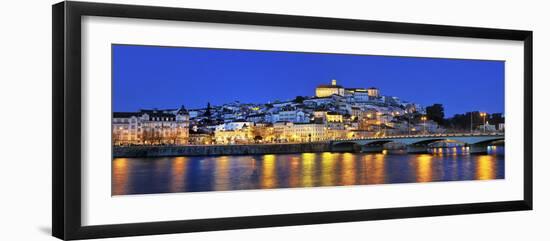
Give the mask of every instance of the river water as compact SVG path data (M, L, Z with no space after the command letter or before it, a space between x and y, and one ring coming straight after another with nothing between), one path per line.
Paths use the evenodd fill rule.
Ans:
M504 147L489 146L489 155L470 155L462 148L440 148L432 149L432 154L408 154L398 151L386 151L380 154L352 153L317 153L226 156L186 157L138 158L115 158L112 162L112 195L213 191L280 188L358 185L447 181L504 179Z

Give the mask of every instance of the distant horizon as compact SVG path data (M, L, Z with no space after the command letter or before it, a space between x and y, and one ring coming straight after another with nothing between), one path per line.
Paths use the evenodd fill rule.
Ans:
M209 101L213 107L235 102L257 104L265 104L269 102L291 100L298 96L314 97L315 86L328 83L335 78L343 88L362 88L377 87L383 95L399 97L402 101L420 104L425 107L434 104L442 104L445 110L445 118L473 111L504 114L504 61L381 56L250 50L213 49L203 48L143 46L133 45L113 45L113 112L135 112L141 109L174 109L183 105L188 109L204 109Z

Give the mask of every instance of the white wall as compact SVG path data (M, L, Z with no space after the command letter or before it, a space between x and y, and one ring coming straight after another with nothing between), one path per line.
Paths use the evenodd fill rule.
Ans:
M274 0L189 0L125 1L121 0L112 2L180 6L184 7L292 14L380 20L534 30L535 132L535 191L535 211L518 212L380 221L216 232L155 236L154 240L315 240L349 239L354 240L492 240L549 240L550 198L550 176L546 172L550 171L550 160L544 152L544 136L550 135L545 120L550 118L550 113L545 105L550 103L550 95L546 94L550 77L548 57L550 38L550 22L545 1L518 1L510 2L499 0L482 1L476 0L445 1L435 0L366 1ZM2 4L0 27L0 86L0 103L1 107L0 124L3 128L0 134L0 183L1 187L0 224L0 240L54 240L50 237L51 175L51 21L50 6L54 1L35 0L31 1L10 1ZM151 240L151 237L120 238L120 240ZM31 148L22 144L33 142Z

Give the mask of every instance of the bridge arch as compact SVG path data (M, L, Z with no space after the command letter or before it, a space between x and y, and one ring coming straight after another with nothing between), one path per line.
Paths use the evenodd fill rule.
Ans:
M387 143L396 142L396 141L389 139L391 140L379 140L370 142L363 144L366 146L381 146Z
M361 149L360 144L350 141L348 142L339 142L331 145L331 151L336 152L357 152Z
M472 154L487 154L488 151L487 150L489 145L497 141L504 140L504 137L499 137L501 138L493 138L481 140L476 142L468 143L467 142L469 153Z
M424 146L428 146L429 144L441 141L446 141L450 139L442 138L434 138L432 139L427 139L421 140L414 142L407 143L405 144L411 145L415 145L420 146L420 145Z
M354 139L342 140L330 142L332 146L337 146L336 149L346 147L345 151L356 151L358 145L363 152L379 152L384 144L394 142L403 144L407 146L407 151L411 153L428 153L428 145L437 142L445 141L463 143L470 147L470 153L486 153L487 146L497 141L504 141L504 134L489 134L485 135L466 133L462 134L439 134L429 135L407 136L398 136L378 137Z
M504 137L501 137L497 138L487 139L475 142L468 143L466 144L472 145L476 145L483 144L487 145L494 142L499 141L503 141L504 139Z

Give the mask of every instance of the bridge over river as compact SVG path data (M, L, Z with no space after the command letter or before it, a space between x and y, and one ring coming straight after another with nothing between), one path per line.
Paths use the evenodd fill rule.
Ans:
M487 147L497 142L504 142L504 134L502 133L481 134L477 133L464 133L460 134L441 134L419 135L388 136L384 137L374 137L355 139L349 139L335 140L331 141L331 146L333 151L350 151L373 152L383 152L383 145L389 143L399 143L405 145L408 153L428 153L431 144L438 142L453 142L462 144L468 147L471 154L482 154L487 153Z

